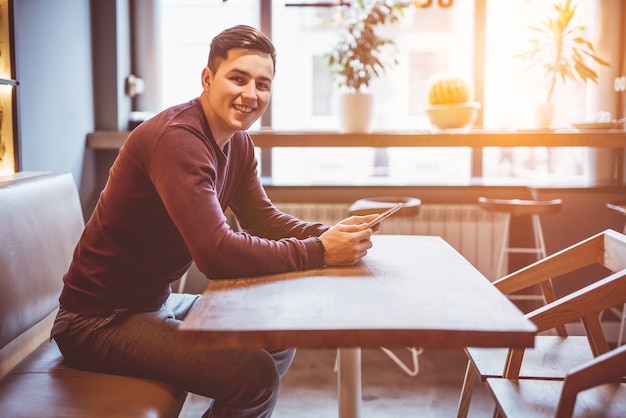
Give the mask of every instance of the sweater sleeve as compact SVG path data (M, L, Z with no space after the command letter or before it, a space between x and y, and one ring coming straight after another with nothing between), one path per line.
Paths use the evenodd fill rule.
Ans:
M176 226L199 269L210 279L246 277L278 273L317 267L322 263L323 255L319 246L312 237L320 234L327 228L321 224L308 224L288 215L280 213L269 201L256 175L251 175L256 169L252 145L238 139L230 142L227 156L196 132L174 128L152 150L150 169L152 181L170 218ZM223 212L232 203L236 214L249 229L249 233L233 232L227 223Z
M330 227L318 222L305 222L293 216L280 211L275 207L268 197L258 176L257 161L254 155L254 145L246 134L239 143L233 145L246 149L246 152L237 152L246 159L237 163L238 167L243 167L240 171L240 181L234 189L234 195L230 205L240 224L244 230L254 235L275 240L288 237L294 237L300 239L319 236Z

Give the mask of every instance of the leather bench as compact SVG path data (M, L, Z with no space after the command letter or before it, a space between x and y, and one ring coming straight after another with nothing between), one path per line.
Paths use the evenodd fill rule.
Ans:
M84 221L75 183L70 173L18 173L10 176L0 177L0 415L4 417L39 417L56 418L117 417L140 418L178 417L186 397L185 392L160 382L144 379L78 370L64 365L64 360L54 341L50 342L50 331L57 310L63 275L69 265L73 250L84 227Z

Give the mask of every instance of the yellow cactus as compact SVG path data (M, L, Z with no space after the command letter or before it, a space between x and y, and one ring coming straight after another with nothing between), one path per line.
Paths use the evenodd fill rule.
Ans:
M468 82L463 78L459 76L449 75L436 76L428 82L427 95L428 103L432 105L451 104L469 102L472 98L472 90Z

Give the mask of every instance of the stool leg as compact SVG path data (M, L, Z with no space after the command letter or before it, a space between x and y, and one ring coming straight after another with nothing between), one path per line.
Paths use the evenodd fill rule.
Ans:
M504 262L505 256L508 252L509 246L508 242L509 238L509 234L510 222L511 214L506 213L504 223L503 232L500 244L500 250L498 256L496 268L496 275L495 279L499 279L505 275L504 270Z
M539 215L533 214L532 217L533 230L535 243L535 248L538 250L537 255L538 260L546 257L547 255L545 243L542 232L542 229Z

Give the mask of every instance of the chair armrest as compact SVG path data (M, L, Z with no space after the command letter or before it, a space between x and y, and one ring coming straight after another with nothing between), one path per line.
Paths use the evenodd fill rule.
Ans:
M577 320L583 320L594 356L608 351L608 345L599 322L599 312L626 302L626 268L605 278L584 287L574 292L535 310L525 316L534 322L540 332ZM507 358L504 377L511 379L518 378L524 353L524 349L510 349Z

